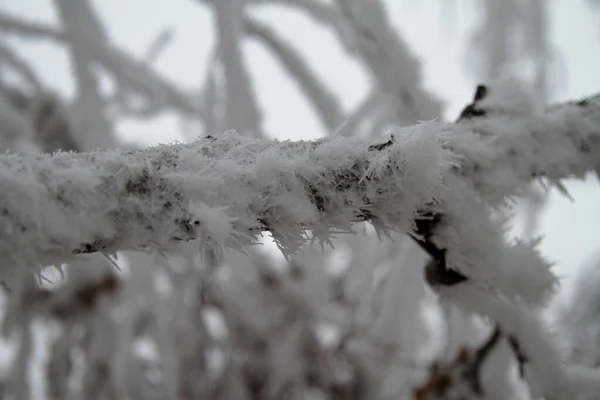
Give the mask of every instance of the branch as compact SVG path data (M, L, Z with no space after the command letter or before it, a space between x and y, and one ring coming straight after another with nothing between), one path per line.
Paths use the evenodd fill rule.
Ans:
M309 1L301 0L252 0L249 2L253 5L269 4L277 4L275 5L284 4L296 8L300 11L302 11L312 18L314 21L333 28L341 26L343 21L341 17L335 8L323 2L310 0Z
M371 71L379 91L392 96L394 100L393 120L403 125L421 120L425 120L438 117L441 113L442 106L440 101L423 88L419 62L416 56L412 54L405 42L395 32L386 15L385 8L381 1L375 0L366 3L355 0L339 0L335 2L342 18L342 27L346 27L347 31L342 40L351 42L345 44L346 48L357 55Z
M376 118L377 114L381 112L381 108L383 104L383 97L381 93L375 91L370 93L357 107L350 112L349 116L341 123L331 135L332 137L340 136L351 137L349 136L368 137L372 137L375 130L372 128L373 122L372 120ZM363 132L363 125L365 121L369 123L369 125L365 132Z
M150 44L145 53L144 60L147 64L151 64L155 62L164 51L169 44L171 44L175 34L172 29L163 28Z
M8 150L25 152L36 151L37 147L33 142L34 137L31 123L15 103L22 102L24 98L19 98L20 93L12 92L7 89L2 88L0 91L0 150L3 152ZM12 94L13 98L10 97Z
M263 230L271 230L288 250L305 241L304 229L320 229L325 237L332 228L350 229L350 222L376 215L389 222L402 216L396 202L403 198L415 205L430 201L437 183L433 181L412 193L404 193L396 172L408 174L407 178L418 182L423 175L402 160L420 145L425 145L439 162L430 167L436 177L444 162L438 140L430 138L394 145L386 152L370 151L366 143L354 140L303 142L294 143L245 138L229 133L217 138L202 139L190 145L162 146L141 151L115 151L81 154L57 153L51 156L7 155L0 157L0 184L6 189L0 196L0 253L7 263L23 264L54 263L74 254L151 247L164 248L174 241L195 239L201 231L217 244L226 245L235 238L246 237ZM382 169L371 170L368 165L378 161ZM409 221L412 205L403 217ZM389 161L397 165L384 169Z
M337 1L331 5L312 0L251 0L255 5L266 4L283 4L298 9L316 21L334 30L337 34L341 44L350 54L357 55L367 68L371 71L378 92L391 96L394 100L393 120L404 125L414 122L438 117L441 113L441 102L423 89L418 67L419 62L391 26L385 15L384 8L380 1L371 1L367 3L359 1Z
M115 139L111 124L106 117L106 107L100 87L100 79L93 71L93 63L94 59L93 52L89 51L90 44L85 37L94 37L99 44L106 41L106 31L94 13L93 7L88 0L54 0L55 7L63 25L65 34L71 43L68 52L76 85L76 92L73 110L73 123L76 128L74 132L83 149L103 149L114 147ZM89 127L86 132L80 128Z
M40 93L43 91L42 87L43 87L36 74L25 59L18 54L11 48L3 43L0 42L0 62L5 63L24 79L30 90L35 93Z
M164 145L139 151L113 151L79 154L57 153L53 155L5 155L0 157L0 187L7 188L0 196L0 254L5 264L32 265L61 262L75 254L145 248L168 249L174 242L208 236L215 245L236 245L249 242L254 233L270 229L284 251L293 251L307 240L305 232L312 229L316 238L325 241L333 230L349 231L351 222L369 219L379 226L409 231L412 219L425 209L452 217L463 210L471 186L475 188L482 199L497 200L517 195L533 177L543 175L555 180L580 175L597 167L600 159L600 96L574 104L566 104L538 116L506 119L494 117L454 124L427 123L397 130L393 141L377 147L367 140L346 138L324 139L311 142L284 142L242 137L229 133L216 138L205 138L191 144ZM468 249L481 243L476 226L464 224L463 231L448 232L448 249L462 246ZM450 249L447 256L467 257ZM489 242L479 252L489 251Z
M261 132L261 122L262 118L252 87L242 54L243 25L244 4L243 0L221 0L212 4L216 19L218 42L225 79L225 122L228 128L248 132L256 136Z
M539 310L535 310L522 304L513 304L506 299L473 282L464 282L453 286L438 286L437 290L443 297L459 306L465 311L487 316L497 323L502 333L507 336L509 344L517 359L520 375L527 380L528 384L546 398L551 399L576 398L577 396L597 394L600 386L600 373L587 368L564 364L562 357L558 350L559 346L553 339L539 317Z
M482 398L486 393L482 385L480 377L484 364L489 358L491 353L500 341L502 333L497 325L484 343L476 349L468 349L463 347L458 353L455 359L445 365L434 363L430 369L430 374L427 381L422 385L414 390L413 397L416 400L423 400L431 398L468 398ZM458 396L459 392L462 396Z
M336 98L325 86L309 65L301 55L273 30L266 25L259 22L254 19L246 17L243 21L246 32L255 37L268 47L297 82L314 107L322 123L329 131L333 131L339 125L342 120L343 113L338 103Z
M89 54L111 74L120 85L147 96L151 99L157 98L162 101L165 107L171 107L187 114L202 116L202 107L194 102L191 98L154 72L143 63L134 59L124 52L99 40L93 40L93 38L86 37L80 39L89 45ZM48 40L63 44L70 44L69 39L65 33L52 27L0 12L0 32L8 34L17 34L22 37Z

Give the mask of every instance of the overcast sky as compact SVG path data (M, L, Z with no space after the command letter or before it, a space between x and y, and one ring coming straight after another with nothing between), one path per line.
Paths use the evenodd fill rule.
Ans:
M172 29L175 35L171 44L155 63L155 69L184 88L199 87L214 38L211 14L191 0L95 0L94 4L107 28L111 40L121 48L141 57L162 28ZM447 102L446 116L453 119L471 98L476 79L468 59L468 34L476 22L473 6L477 0L455 0L452 7L450 0L388 0L390 15L395 25L422 60L426 86ZM575 99L600 91L600 14L592 11L585 0L547 0L551 7L553 41L557 51L557 62L554 77L553 100ZM556 261L559 274L567 276L598 247L596 243L600 229L600 190L594 178L586 183L573 183L568 186L575 199L574 203L555 194L542 223L542 233L546 236L541 249L551 260ZM304 16L278 7L257 11L256 16L271 23L304 54L335 93L339 95L346 110L355 106L367 92L368 84L357 63L350 59L338 45L333 35ZM276 138L307 139L322 136L325 132L296 87L277 64L258 43L248 42L245 48L246 60L264 113L266 132ZM39 67L40 76L52 87L68 96L74 91L65 53L60 48L44 43L14 41L27 59ZM186 139L178 134L177 121L173 116L163 116L147 123L127 122L118 127L120 138L149 145ZM50 0L0 0L0 9L55 25L56 17Z

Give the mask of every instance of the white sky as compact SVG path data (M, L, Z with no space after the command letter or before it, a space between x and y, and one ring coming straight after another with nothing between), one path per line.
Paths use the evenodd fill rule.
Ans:
M175 36L173 42L155 63L156 70L182 87L197 88L201 82L214 37L211 14L194 0L95 0L94 4L115 44L137 56L142 56L159 31L165 28L173 29ZM469 43L466 37L476 21L472 10L478 0L454 0L454 8L449 0L387 0L392 21L422 60L426 86L447 102L447 116L452 119L471 98L476 81L468 62ZM547 0L551 5L553 40L558 53L553 100L575 99L600 91L600 14L593 12L584 0ZM568 186L575 199L574 203L555 195L542 223L541 232L546 236L541 250L556 263L558 273L567 277L597 247L596 242L600 228L600 190L594 178L585 183L573 183ZM358 64L349 58L337 44L333 34L302 15L280 8L270 8L254 13L260 19L271 23L309 59L322 78L341 99L346 110L357 104L368 89L368 84ZM245 49L247 61L264 115L267 133L276 138L307 139L322 136L325 132L295 85L261 46L249 41ZM41 78L57 90L70 95L74 89L64 51L50 44L15 41L25 57L38 66ZM185 139L177 133L177 120L171 116L164 116L147 123L124 123L119 126L119 134L123 139L149 145ZM56 23L56 17L50 0L0 0L0 9L49 23Z

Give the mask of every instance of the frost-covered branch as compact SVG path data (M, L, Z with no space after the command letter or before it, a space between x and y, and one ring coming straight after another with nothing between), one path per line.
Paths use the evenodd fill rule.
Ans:
M425 210L440 212L457 219L474 213L463 208L472 186L487 203L496 204L517 193L533 178L543 176L553 180L582 175L597 167L600 159L600 96L573 104L566 104L539 115L527 117L490 117L454 124L434 122L398 129L393 140L378 146L367 140L344 138L291 142L244 138L232 133L187 144L166 145L139 151L117 150L97 153L40 155L5 155L0 158L0 183L5 189L0 197L0 253L7 264L55 263L82 252L108 251L147 247L164 248L174 241L193 239L204 233L214 244L239 246L235 242L261 230L271 230L284 250L292 250L306 241L305 230L313 230L316 237L325 240L334 229L349 230L352 221L371 219L377 224L407 230L418 212ZM476 233L480 226L447 232L448 239ZM489 235L501 234L490 229ZM462 238L472 243L474 237Z

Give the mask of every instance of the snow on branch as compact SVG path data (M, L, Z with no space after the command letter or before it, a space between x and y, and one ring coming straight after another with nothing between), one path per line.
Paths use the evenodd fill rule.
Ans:
M315 239L326 240L334 230L350 231L352 221L371 220L378 226L410 231L414 218L425 212L442 213L452 219L452 226L460 226L460 219L472 215L485 222L485 214L464 207L478 201L470 198L472 191L489 204L500 204L501 200L518 194L531 179L542 175L554 180L581 175L595 169L600 161L600 96L577 103L565 104L535 116L492 116L454 124L433 122L398 129L390 141L377 145L362 139L338 138L293 142L241 137L232 132L186 144L165 145L138 151L116 150L96 153L39 155L6 154L0 157L0 237L0 252L5 264L31 265L61 262L76 254L103 251L111 253L121 250L147 248L168 249L174 242L202 237L203 244L238 246L252 241L252 235L265 230L271 231L284 251L293 251L307 240L306 230L313 231ZM501 235L478 221L479 226L447 227L448 232L439 234L451 246L478 236L477 229L488 229L491 236Z
M5 189L0 196L0 252L6 263L29 264L60 262L74 254L101 251L111 252L145 247L168 248L170 243L202 236L204 241L239 247L241 239L249 243L254 233L268 229L279 239L283 248L290 251L306 241L305 230L312 229L317 237L326 239L332 229L350 230L350 222L375 217L387 223L407 229L417 207L432 201L441 181L443 172L450 166L451 153L443 149L432 125L404 135L383 151L371 148L367 142L349 139L308 142L281 142L241 137L233 132L202 139L187 145L166 145L139 151L113 151L77 154L29 155L8 154L0 157L0 185ZM416 153L432 161L428 164L416 163Z

